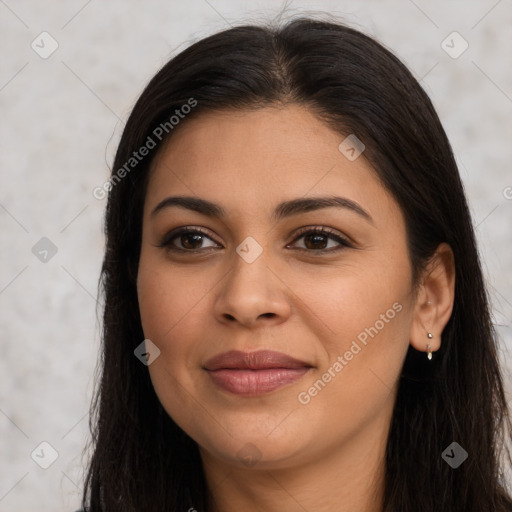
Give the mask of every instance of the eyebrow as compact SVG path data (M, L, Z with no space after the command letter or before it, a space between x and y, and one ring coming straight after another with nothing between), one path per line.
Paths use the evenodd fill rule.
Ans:
M282 202L276 207L273 213L273 220L276 221L296 215L316 210L335 207L347 209L359 215L369 222L373 224L373 220L370 214L365 210L356 202L347 198L335 196L327 197L301 198ZM174 207L178 207L194 211L207 216L223 219L227 216L226 212L222 206L207 200L201 198L185 196L171 196L160 201L152 211L150 215L152 218L159 212L167 208Z

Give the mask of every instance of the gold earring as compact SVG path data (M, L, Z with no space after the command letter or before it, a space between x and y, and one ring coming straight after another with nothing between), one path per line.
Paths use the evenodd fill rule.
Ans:
M432 358L432 354L431 345L429 344L427 344L427 356L430 361ZM431 333L427 333L427 337L432 340L433 336Z

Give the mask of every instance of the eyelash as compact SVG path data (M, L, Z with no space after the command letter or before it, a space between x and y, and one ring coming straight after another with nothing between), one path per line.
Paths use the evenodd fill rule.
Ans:
M318 255L337 252L346 248L353 248L353 245L346 239L329 228L321 227L315 227L311 228L303 228L296 236L293 243L307 235L312 234L319 234L324 236L339 243L340 247L316 250L304 248L293 249L304 251ZM200 228L193 228L187 227L169 233L164 236L157 245L157 247L166 248L169 252L196 254L199 252L205 252L201 249L182 249L172 245L173 240L185 234L199 234L207 238L216 243L205 231Z

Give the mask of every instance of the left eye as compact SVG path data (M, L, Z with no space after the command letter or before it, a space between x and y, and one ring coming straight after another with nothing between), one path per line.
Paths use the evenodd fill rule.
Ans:
M337 251L344 247L351 247L351 246L347 239L336 233L324 228L315 228L303 232L294 240L296 241L304 238L304 247L298 247L299 249L306 250L311 250L320 253ZM335 242L334 246L328 247L329 242Z

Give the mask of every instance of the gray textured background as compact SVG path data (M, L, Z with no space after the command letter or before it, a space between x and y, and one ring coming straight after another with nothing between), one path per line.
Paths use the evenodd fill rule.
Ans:
M156 1L151 2L82 0L49 2L0 0L1 67L0 76L1 131L0 136L0 222L2 263L0 267L1 354L0 453L0 511L73 511L78 504L82 478L81 452L88 436L87 421L99 340L99 325L96 319L97 282L104 244L102 225L105 200L95 200L91 191L105 182L123 123L143 86L167 59L195 40L239 22L272 18L284 5L279 1L192 0L188 2ZM494 307L494 320L503 343L501 351L508 393L512 391L511 323L512 311L512 175L510 168L512 157L512 69L509 62L512 34L511 0L433 2L405 0L288 2L288 14L325 10L381 40L407 63L434 101L455 150L469 198ZM456 30L470 46L457 58L449 57L441 43ZM52 450L39 443L47 441L59 455L49 469L43 469L31 458L48 463ZM46 236L58 250L45 256L44 247L35 244ZM51 49L52 40L39 34L46 30L59 46L47 59L39 55ZM444 45L459 53L463 41L451 36Z

